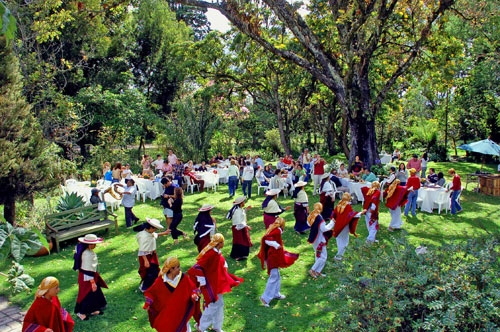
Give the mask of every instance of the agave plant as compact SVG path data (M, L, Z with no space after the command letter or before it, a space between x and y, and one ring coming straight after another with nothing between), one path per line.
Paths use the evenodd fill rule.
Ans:
M75 193L67 193L63 196L61 196L56 207L56 210L60 212L64 211L81 207L83 207L85 203L84 204L83 198Z

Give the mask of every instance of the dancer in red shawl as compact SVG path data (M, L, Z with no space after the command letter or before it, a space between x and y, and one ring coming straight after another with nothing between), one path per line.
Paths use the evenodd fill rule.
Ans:
M23 322L22 332L45 332L49 331L56 332L72 332L74 325L74 321L67 311L61 307L57 294L59 293L59 281L54 277L46 277L40 284L35 294L35 300L25 315Z
M244 280L231 274L227 270L227 263L221 252L224 245L224 238L222 234L216 233L209 244L201 251L197 257L197 263L191 268L188 271L189 276L199 285L204 299L204 310L199 322L196 326L197 331L205 331L211 326L216 331L221 332L224 319L224 305L223 294L230 292L232 288L239 285Z
M261 262L262 270L267 266L267 269L269 277L264 292L260 298L261 302L265 307L269 307L269 304L272 299L277 299L281 300L286 298L286 296L280 293L281 287L281 280L279 268L284 268L290 266L298 259L299 255L288 252L284 250L282 238L282 234L285 224L285 220L279 216L274 223L270 225L265 234L262 238L260 250L258 256Z
M365 220L368 232L368 236L366 240L367 243L371 243L378 242L376 239L376 235L379 228L379 207L381 196L380 187L380 183L377 181L373 181L370 188L366 187L361 188L364 198L363 208L365 213Z
M326 275L321 273L327 261L327 244L332 235L332 230L334 226L334 220L331 220L327 225L322 215L323 207L321 203L314 203L314 209L308 217L308 222L311 228L308 240L308 242L312 244L315 251L315 262L309 271L310 276L316 279L319 276L325 277Z
M388 229L390 232L401 229L403 222L401 216L401 207L406 205L409 192L405 186L400 186L400 179L395 179L386 190L383 195L387 199L385 204L389 209L391 216L391 221Z
M93 234L88 234L77 239L81 242L77 245L76 252L74 256L74 264L73 269L79 271L78 280L79 289L74 311L81 320L87 320L91 316L102 315L107 303L101 288L108 288L106 284L102 279L97 271L98 263L97 256L93 250L98 243L102 243L103 239Z
M153 284L157 277L160 271L159 266L159 262L156 250L156 240L158 236L162 236L170 234L171 230L169 229L163 232L156 233L156 229L164 229L159 220L155 219L146 218L147 222L141 225L134 227L134 231L138 232L136 235L136 239L139 245L138 254L139 267L138 272L141 278L139 289L143 292Z
M232 248L230 256L237 261L247 259L249 254L250 248L253 245L250 238L249 231L251 227L247 225L247 220L246 211L252 207L250 206L244 208L246 197L244 196L239 196L233 203L233 207L227 212L226 218L232 220L232 227L233 241Z
M145 303L143 308L147 310L151 327L161 332L182 332L191 331L189 324L189 320L195 315L195 320L199 323L199 299L200 291L188 275L181 272L179 260L175 257L169 257L164 263L163 267L153 285L145 291Z
M359 218L364 212L359 213L353 210L351 206L351 195L348 193L344 193L341 200L335 208L332 216L335 221L335 223L333 231L333 235L336 239L338 251L334 259L340 262L343 258L344 253L349 243L349 233L350 233L357 237L356 230L357 225Z

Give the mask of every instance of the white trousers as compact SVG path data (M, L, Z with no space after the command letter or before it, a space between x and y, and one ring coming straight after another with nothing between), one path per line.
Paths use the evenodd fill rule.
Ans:
M323 173L322 175L315 175L314 173L313 177L313 181L314 185L313 194L317 194L316 193L317 188L319 192L320 185L322 180Z
M349 226L347 225L340 233L336 238L336 240L338 251L336 256L341 257L343 257L345 251L349 243Z
M367 210L366 214L365 215L365 220L368 233L367 241L372 242L374 242L376 239L377 230L378 220L371 225L370 224L371 214L372 214L371 210Z
M327 246L323 245L320 255L320 257L317 257L317 253L316 252L318 245L314 246L313 245L315 257L315 262L312 267L311 270L318 273L321 273L326 263L327 259Z
M204 310L200 319L199 328L202 331L206 331L211 325L215 331L222 331L222 326L224 319L224 302L222 294L218 294L218 300L215 302L209 304L207 308Z
M403 222L401 217L402 213L401 214L401 209L399 206L394 209L395 210L389 209L389 210L391 217L391 221L389 227L393 228L394 229L398 229L402 227Z
M270 303L271 300L280 296L281 280L279 269L280 268L275 268L270 271L270 273L266 286L265 290L262 296L261 297L266 303Z

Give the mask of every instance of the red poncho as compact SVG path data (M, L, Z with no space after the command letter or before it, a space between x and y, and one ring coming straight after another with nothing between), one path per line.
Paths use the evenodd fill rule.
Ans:
M185 332L187 329L187 324L195 312L199 312L199 302L192 300L192 295L197 292L196 284L186 274L182 274L179 282L175 288L163 281L163 277L159 276L155 281L152 286L147 289L144 293L146 300L145 307L149 305L148 314L151 327L162 332ZM195 317L196 321L199 322L199 317Z
M362 187L361 190L363 194L364 198L363 209L364 209L368 210L370 207L372 203L376 206L375 210L371 212L370 225L374 222L378 220L379 209L380 199L380 190L374 190L372 194L368 194L370 188L366 187Z
M61 307L60 303L57 297L53 296L51 300L42 297L36 298L26 314L23 323L22 332L43 332L49 328L56 332L72 332L74 325L74 321L67 311Z
M409 192L407 191L407 187L398 185L395 190L392 196L388 198L387 199L385 204L389 209L394 210L398 207L402 207L402 206L406 205ZM385 198L387 195L387 189L384 193Z
M351 205L349 204L345 206L343 213L339 213L339 205L335 208L332 215L335 220L335 225L333 231L333 237L337 237L343 229L347 226L349 227L349 232L357 237L356 231L357 225L359 218L355 218L357 212L353 210Z
M261 240L261 246L258 255L263 270L267 264L268 275L272 269L277 268L284 268L290 266L298 259L299 255L285 251L284 248L280 228L275 228L268 234L263 236ZM277 249L268 245L265 242L266 240L271 241L275 241L281 246Z

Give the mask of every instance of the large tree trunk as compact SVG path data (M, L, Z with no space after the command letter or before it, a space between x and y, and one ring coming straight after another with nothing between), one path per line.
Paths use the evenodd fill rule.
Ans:
M4 216L5 220L14 226L16 225L16 204L14 195L7 195L4 202Z

